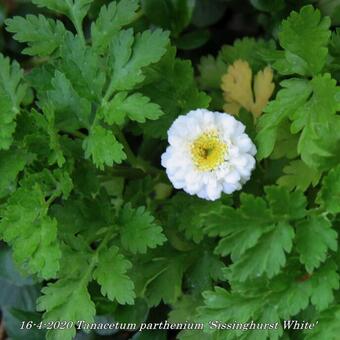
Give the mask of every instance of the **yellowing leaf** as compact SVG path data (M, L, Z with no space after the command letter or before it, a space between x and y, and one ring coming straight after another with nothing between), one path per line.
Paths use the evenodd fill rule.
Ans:
M251 111L254 115L255 119L260 116L264 108L267 104L274 90L275 86L273 82L272 83L273 77L273 70L268 66L262 70L257 73L254 80L254 88L255 102L252 107Z
M273 72L269 66L258 72L254 78L254 83L252 87L252 71L248 63L248 62L239 59L229 66L227 73L222 78L222 82L221 87L224 93L225 104L223 108L225 112L237 115L241 107L242 107L252 113L255 119L260 116L264 108L268 102L274 90L275 86L273 82Z
M224 97L227 103L228 107L232 108L238 108L237 112L230 112L236 114L237 114L239 110L240 106L246 108L249 112L253 103L253 98L251 85L252 77L252 71L249 66L247 62L239 59L234 62L234 64L229 66L226 74L222 78L222 89L224 92Z

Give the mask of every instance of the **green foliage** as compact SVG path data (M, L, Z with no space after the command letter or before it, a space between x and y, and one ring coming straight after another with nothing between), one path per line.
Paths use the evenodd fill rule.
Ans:
M320 172L314 169L309 167L301 160L292 160L288 165L283 168L284 175L279 178L277 182L280 185L285 186L291 190L297 188L303 191L305 191L311 184L315 187L318 183L320 179Z
M269 156L273 150L277 136L278 128L285 118L286 118L304 104L308 97L310 96L311 90L306 81L301 79L293 79L295 78L281 82L282 88L277 95L275 101L270 102L265 109L265 114L261 117L258 125L259 131L257 139L259 150L257 156L260 159L264 158Z
M86 282L64 279L51 284L51 283L42 289L43 295L38 299L37 308L40 312L46 310L44 314L44 321L56 321L67 320L75 322L82 320L86 322L93 322L95 313L95 307L86 288ZM77 331L73 328L65 329L60 331L56 330L49 330L47 333L47 339L72 339L76 332Z
M136 12L138 8L138 1L134 0L123 0L118 3L114 1L107 6L102 6L96 22L93 23L91 27L91 33L93 45L96 49L102 52L110 45L112 36L119 32L121 28L131 23L136 15Z
M83 147L85 151L85 157L88 158L92 157L93 162L99 169L104 169L104 165L111 166L115 163L121 163L126 157L121 144L117 141L115 137L110 130L106 129L99 125L97 125L93 127L92 126L90 134L83 142Z
M31 159L30 159L33 155L26 154L26 153L20 150L14 149L3 151L0 152L0 197L4 197L16 190L16 179L18 174L24 169L26 165Z
M113 246L112 248L104 248L99 254L97 267L93 273L93 277L101 286L101 290L102 294L107 296L112 301L116 299L120 304L133 304L135 296L134 291L134 285L130 278L126 274L127 270L131 268L131 263L123 257L125 256L118 253L119 249Z
M141 92L163 108L165 114L155 121L148 121L141 127L146 135L155 138L165 139L167 135L167 131L173 122L180 114L184 114L198 107L205 108L209 106L210 98L203 92L198 90L194 77L193 69L190 61L175 59L175 49L171 48L157 65L153 69L149 70L149 76L154 78L154 82L144 85Z
M121 225L121 241L124 248L134 253L146 253L147 248L154 248L163 244L166 240L165 236L162 233L162 228L154 223L154 217L147 212L143 206L135 210L131 208L131 205L127 204L123 208L119 217L119 222Z
M145 31L134 38L132 29L127 30L123 30L113 39L112 46L109 53L111 61L113 75L111 79L109 90L130 90L137 84L144 80L144 76L141 71L143 67L147 66L160 60L161 56L166 52L166 47L168 43L168 33L158 29L152 32L150 31ZM105 97L105 98L109 97L111 93L109 92Z
M218 235L222 237L215 249L215 253L225 256L230 254L234 263L231 268L233 278L242 281L252 278L258 277L264 274L270 278L279 273L281 267L285 265L286 261L286 253L291 253L294 231L290 222L305 216L305 209L306 201L301 192L289 193L286 189L277 187L266 187L267 202L261 198L256 198L250 195L245 194L241 194L241 207L237 209L226 206L221 210L208 215L208 225L205 229L209 236L214 236Z
M127 117L131 120L136 121L140 123L144 123L148 119L155 120L160 117L163 113L158 105L154 103L151 103L149 98L144 96L139 93L135 93L129 96L128 97L126 92L120 92L114 96L111 102L106 105L103 110L104 119L109 125L114 123L120 125L125 121L125 117Z
M303 75L316 75L321 71L326 61L328 51L327 46L330 35L329 26L330 28L330 19L326 17L321 18L321 14L319 10L315 10L312 6L304 6L299 13L293 11L288 18L282 22L282 26L279 35L280 44L285 51L284 58L278 60L274 65L280 73L287 74L297 73Z
M323 180L323 185L321 190L319 191L317 199L318 203L322 205L326 210L333 214L340 213L340 206L338 198L340 193L340 183L339 179L340 169L338 165L335 169L334 167Z
M8 31L15 34L14 36L17 41L21 42L28 43L29 47L25 48L22 53L30 55L47 56L52 54L61 44L65 36L66 32L64 25L59 21L48 19L41 15L37 16L31 15L27 15L27 17L15 17L6 21Z
M313 217L301 222L297 225L296 242L297 249L300 255L300 262L306 265L306 269L309 273L313 272L314 268L318 268L321 262L325 261L327 254L327 248L337 251L337 233L331 228L331 224L328 220L321 217L314 217Z
M30 273L38 273L38 275L46 279L55 277L59 267L59 260L61 256L60 248L57 237L57 225L56 221L47 215L48 206L45 201L43 192L38 184L31 187L23 187L19 189L12 195L2 216L0 227L1 234L4 240L13 246L14 257L16 261L25 266L26 270Z
M152 23L169 30L171 29L173 35L176 36L185 28L189 25L192 15L195 4L195 1L189 0L179 1L181 0L173 0L169 1L163 0L142 0L142 8L145 13L147 17Z
M320 171L328 170L337 163L339 159L338 146L339 140L337 135L333 132L339 125L339 118L336 113L339 106L339 89L329 73L321 73L325 65L328 52L327 46L331 33L329 29L329 20L321 17L319 11L310 6L305 6L299 13L293 12L283 24L279 36L281 45L285 50L267 54L267 60L275 60L272 66L284 75L290 74L309 75L313 77L310 81L305 78L294 78L282 81L281 88L277 94L276 99L270 102L265 109L265 114L260 118L258 126L258 134L256 138L258 146L258 159L266 158L274 151L280 138L280 128L289 120L291 134L298 134L297 151L303 163L298 160L291 163L284 171L287 175L279 179L278 183L292 187L298 187L306 191L310 184L316 185L320 177ZM298 173L304 168L309 175L304 178L298 178Z
M0 122L1 126L0 139L0 149L8 150L12 142L12 136L15 130L16 124L15 119L20 111L20 105L25 95L26 87L22 82L23 72L20 68L17 62L9 62L11 61L0 54L0 103L1 111Z

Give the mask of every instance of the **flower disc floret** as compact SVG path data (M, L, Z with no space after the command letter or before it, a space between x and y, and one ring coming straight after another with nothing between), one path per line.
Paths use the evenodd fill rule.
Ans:
M162 157L162 164L166 169L167 174L176 189L182 189L188 193L209 200L215 200L221 197L222 192L229 194L240 189L245 182L249 180L252 171L255 165L256 148L245 132L245 126L229 114L209 111L205 109L197 109L177 118L168 131L168 137L169 145Z
M210 171L215 169L224 162L225 154L227 150L227 146L224 142L219 139L217 131L211 131L213 132L208 132L201 135L192 143L191 148L191 153L193 161L196 166L199 170L206 171Z

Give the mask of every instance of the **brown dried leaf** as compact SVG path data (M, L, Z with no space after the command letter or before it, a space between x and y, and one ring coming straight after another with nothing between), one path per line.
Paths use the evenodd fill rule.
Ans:
M254 78L254 84L252 90L252 71L248 63L248 62L239 59L229 66L227 73L222 78L222 82L221 87L224 93L225 104L223 108L225 112L237 115L241 107L242 107L253 114L254 120L260 116L264 108L268 102L274 90L275 86L273 82L273 74L272 70L269 66L258 72Z

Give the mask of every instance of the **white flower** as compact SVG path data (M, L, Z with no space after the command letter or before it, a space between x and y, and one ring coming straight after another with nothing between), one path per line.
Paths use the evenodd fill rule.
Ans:
M197 109L177 118L168 131L168 137L169 145L162 157L162 166L166 168L166 173L176 189L182 189L188 193L209 200L215 200L221 197L222 192L229 194L236 190L240 190L243 184L248 181L255 164L256 147L245 132L245 126L229 114L209 111L205 109Z

